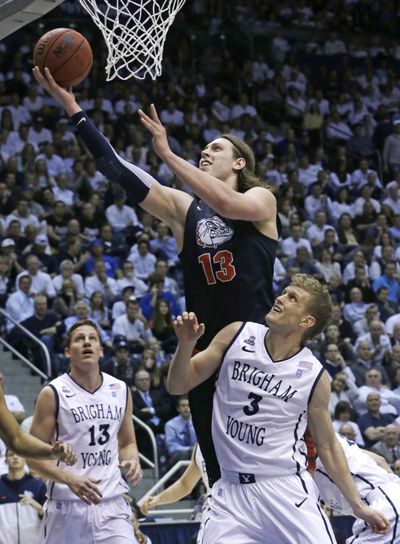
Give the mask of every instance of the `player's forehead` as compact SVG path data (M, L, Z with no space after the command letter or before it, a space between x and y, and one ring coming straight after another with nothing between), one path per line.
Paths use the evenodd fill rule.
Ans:
M225 149L233 149L233 146L231 142L225 138L219 137L206 144L204 147L204 150L217 148L219 147Z
M94 338L98 339L98 335L97 330L93 327L89 325L82 325L78 327L72 332L71 339L71 341L77 340L81 338L92 337L96 337Z
M297 285L291 284L289 284L282 292L282 294L293 295L299 300L304 301L308 299L309 295L305 290Z

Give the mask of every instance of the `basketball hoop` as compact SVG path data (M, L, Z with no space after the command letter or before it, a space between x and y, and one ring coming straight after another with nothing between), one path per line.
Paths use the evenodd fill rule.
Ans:
M106 68L107 82L117 77L122 80L126 80L133 76L138 79L144 79L149 75L154 81L162 72L162 62L164 45L167 33L174 20L177 13L181 8L186 0L79 0L81 4L89 14L102 33L108 49L108 54Z

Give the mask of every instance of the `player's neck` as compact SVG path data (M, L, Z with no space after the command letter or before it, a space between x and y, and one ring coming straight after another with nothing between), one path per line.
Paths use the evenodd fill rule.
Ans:
M275 361L279 361L287 359L291 357L301 350L301 343L300 339L293 339L288 336L279 334L270 330L265 338L265 344L268 352L271 358Z
M93 392L99 388L102 383L103 379L98 367L88 372L85 372L79 369L80 368L73 367L70 372L70 377L78 384L83 388L88 391Z

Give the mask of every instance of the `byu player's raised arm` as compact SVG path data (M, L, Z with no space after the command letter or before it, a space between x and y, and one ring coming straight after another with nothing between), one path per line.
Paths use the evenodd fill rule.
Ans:
M383 515L370 508L364 504L354 483L342 448L335 435L328 407L331 389L330 382L328 375L325 371L322 375L316 387L309 404L308 415L309 426L318 453L325 468L329 475L343 494L353 510L355 516L361 518L369 524L376 533L383 533L387 531L389 527L389 523Z
M192 312L184 312L182 316L178 316L174 323L174 330L179 340L178 345L169 369L167 381L167 388L170 393L176 395L184 394L204 381L208 378L217 370L221 363L225 350L240 327L241 323L239 322L232 323L220 331L214 338L207 349L191 357L197 341L202 335L205 329L204 324L199 324L196 315Z
M118 442L120 467L123 471L124 476L127 481L134 486L138 485L141 480L143 475L140 463L132 417L133 410L132 407L132 398L130 390L128 388L126 411L118 433Z

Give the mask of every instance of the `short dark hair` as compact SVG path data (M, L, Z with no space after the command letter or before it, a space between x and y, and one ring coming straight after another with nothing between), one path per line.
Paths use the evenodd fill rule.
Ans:
M97 335L100 343L101 343L101 338L98 327L97 327L96 323L91 320L87 319L83 319L85 320L79 320L73 324L69 330L68 331L65 342L65 347L68 348L70 347L72 336L74 331L78 328L82 326L87 326L91 327L96 330Z

